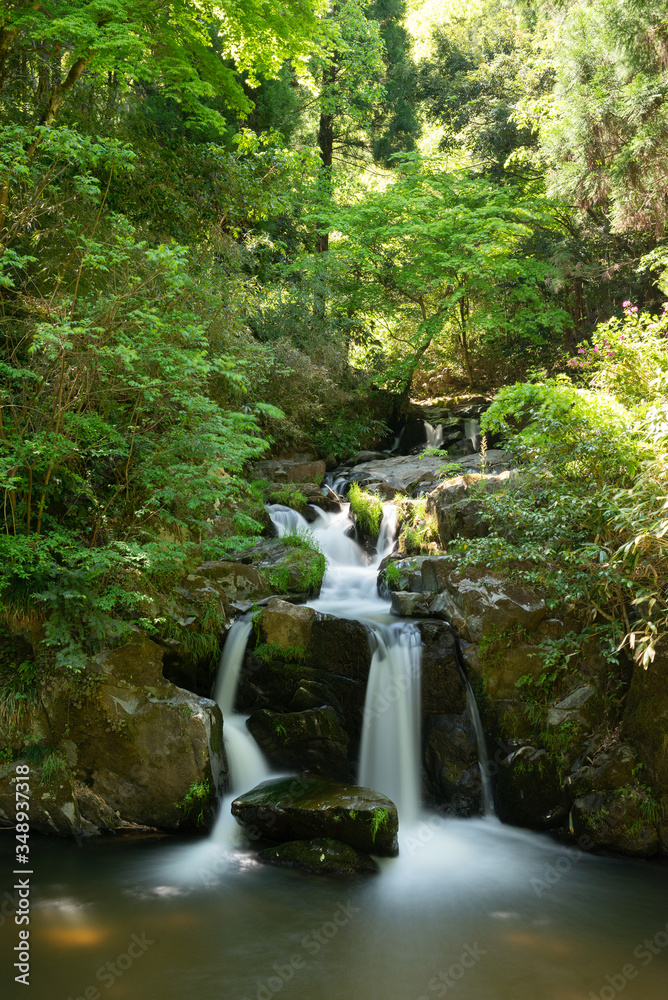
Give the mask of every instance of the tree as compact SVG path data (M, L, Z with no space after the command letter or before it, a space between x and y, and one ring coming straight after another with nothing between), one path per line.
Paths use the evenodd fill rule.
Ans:
M522 197L509 185L501 187L463 171L447 173L441 162L407 158L394 182L381 192L371 193L331 217L329 227L342 235L333 247L339 286L348 295L349 309L378 316L409 329L395 375L406 390L421 360L434 341L448 330L452 333L470 386L475 380L475 347L480 344L538 346L548 337L560 336L570 321L566 313L551 302L544 283L552 271L546 263L522 253L522 245L537 227L553 226L546 204Z
M609 216L614 232L644 231L659 239L665 234L668 208L668 27L665 4L642 0L596 0L592 3L579 0L569 8L555 30L554 55L557 77L552 113L543 125L543 153L555 167L550 185L554 194L573 202L585 213L600 208Z

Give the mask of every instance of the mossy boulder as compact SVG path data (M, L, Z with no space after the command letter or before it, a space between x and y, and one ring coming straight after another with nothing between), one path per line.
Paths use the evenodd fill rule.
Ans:
M423 714L457 714L463 712L466 706L466 688L457 664L455 649L455 641L449 625L435 620L416 623L422 641L421 664L421 686Z
M330 838L320 838L315 840L305 841L301 840L289 842L260 851L257 857L262 863L285 867L296 868L306 872L321 875L350 876L360 874L377 874L380 870L378 864L370 855L359 851L347 844Z
M264 753L269 763L279 769L311 770L324 776L343 781L353 779L353 768L348 759L349 738L336 711L332 707L324 706L297 712L283 713L261 710L252 714L247 721L248 729Z
M527 745L513 750L500 763L496 780L495 799L498 815L503 822L535 829L546 829L561 826L567 820L570 800L564 789L562 776L557 761L543 748Z
M484 537L489 533L490 527L488 520L484 517L485 505L481 495L495 492L507 486L512 474L509 470L498 474L479 474L460 476L436 488L429 496L427 502L427 511L436 518L439 541L445 548L455 537L474 538Z
M308 840L322 837L339 840L362 852L379 855L394 856L398 853L398 818L396 806L384 796L370 789L330 781L312 774L305 774L295 777L270 780L234 800L232 804L232 813L240 824L256 835L279 843L294 840Z
M225 785L227 767L222 738L222 716L216 703L185 691L165 680L162 671L162 649L150 640L139 635L121 648L96 656L81 679L61 674L51 674L41 682L40 697L50 723L52 741L62 747L74 775L126 821L169 829L205 825L214 809L218 793ZM190 807L195 789L199 800L195 816Z

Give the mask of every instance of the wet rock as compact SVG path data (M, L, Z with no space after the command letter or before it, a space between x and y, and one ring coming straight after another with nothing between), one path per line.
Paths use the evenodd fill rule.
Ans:
M391 596L391 613L398 616L407 617L428 617L430 613L429 606L429 600L427 596L419 593L411 593L403 592L393 592Z
M388 556L380 564L377 579L377 588L380 596L387 598L394 592L403 591L421 593L423 589L421 567L427 556L404 557Z
M613 851L636 857L650 857L658 852L659 840L656 824L648 820L646 808L642 807L647 801L647 793L641 788L626 788L615 792L592 792L577 799L573 805L572 816L576 835L590 837L595 849Z
M450 628L442 622L418 622L417 626L422 640L421 675L422 708L424 714L447 714L464 712L466 705L466 688L457 665L455 653L455 643Z
M600 713L601 707L600 699L595 688L588 684L579 687L565 698L550 708L548 712L548 725L555 727L568 723L582 726L594 724Z
M486 693L489 698L496 700L514 699L519 697L518 681L522 678L528 676L538 678L544 669L544 662L540 650L533 646L523 642L496 651L490 660L486 660L483 672L485 679Z
M254 566L232 561L221 560L202 564L195 572L186 578L186 585L197 583L199 577L204 579L220 593L222 592L229 601L240 600L248 600L252 601L269 596L272 591L266 578Z
M478 641L486 635L502 633L514 628L533 631L548 614L548 609L541 595L520 584L516 584L499 574L475 567L471 567L464 571L454 571L449 575L447 586L465 621L464 638L473 641Z
M162 673L163 650L147 638L141 636L114 651L98 655L88 667L86 686L78 689L75 679L59 674L44 680L40 695L55 736L67 731L72 770L77 777L127 821L169 829L194 825L184 801L193 788L200 790L199 810L213 814L218 792L225 786L227 768L222 739L222 718L219 707L209 699L200 698L166 681Z
M371 451L367 450L358 452L355 464L359 464L379 460L383 460L387 458L386 453L378 451Z
M348 760L349 736L342 727L339 716L332 707L324 706L299 712L279 713L263 710L253 713L247 721L247 728L264 753L269 763L278 769L288 768L311 771L336 780L345 781L353 778L353 769Z
M380 870L378 864L370 855L359 851L349 845L335 839L321 838L315 840L305 841L301 840L289 842L260 851L257 856L258 860L266 864L295 868L311 873L348 876L359 874L377 874Z
M424 734L424 761L430 791L437 802L447 804L457 815L468 816L481 812L481 778L478 760L476 735L468 712L456 715L431 715L427 717Z
M127 826L118 814L105 801L102 797L80 782L74 782L75 795L82 821L88 833L98 833L102 831L113 831Z
M291 712L297 712L327 706L332 706L339 715L343 715L343 709L331 685L313 680L301 679L299 685L293 697L289 707Z
M540 829L559 826L567 819L569 800L564 790L556 762L547 754L546 750L530 746L524 746L505 757L499 766L495 790L495 799L498 816L503 822Z
M293 840L308 840L322 837L339 840L363 852L378 855L395 856L398 852L398 819L396 806L384 796L372 790L352 785L335 783L313 775L306 774L300 776L267 781L232 802L232 812L238 822L255 836L260 836L280 843Z
M396 492L402 492L417 496L429 493L441 484L441 474L446 462L453 462L452 457L445 459L437 457L412 455L405 455L360 463L352 471L352 477L364 485L372 483L387 483ZM485 462L485 469L490 472L500 472L508 468L509 458L505 452L492 450L487 452ZM453 459L462 466L462 472L480 472L482 459L478 453L469 454ZM421 443L425 443L425 437Z
M0 769L0 824L13 827L16 823L17 803L17 783L29 785L29 822L30 828L44 834L53 834L63 836L80 836L82 832L82 821L75 792L73 776L61 758L57 758L57 765L47 769L42 765L36 765L22 758ZM30 775L23 773L27 765Z
M308 456L301 457L275 459L256 462L254 467L258 476L271 482L312 483L320 483L324 477L326 469L326 464L324 460L315 460Z

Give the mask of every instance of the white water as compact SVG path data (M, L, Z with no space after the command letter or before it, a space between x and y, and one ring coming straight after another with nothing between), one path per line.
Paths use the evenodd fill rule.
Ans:
M234 712L234 707L239 678L247 643L252 629L252 623L249 617L243 617L234 622L227 636L221 657L214 692L214 699L221 709L223 716L223 737L229 770L229 792L222 801L212 833L212 839L221 846L234 847L243 840L240 829L230 814L230 802L239 794L252 788L270 776L270 770L260 749L246 727L246 716Z
M426 421L424 421L424 425L427 437L427 448L437 448L439 449L443 447L443 425L432 425Z
M466 679L467 697L467 709L471 717L476 735L479 766L481 775L481 785L483 812L485 816L494 815L494 803L491 785L489 763L484 732L475 696L470 685Z

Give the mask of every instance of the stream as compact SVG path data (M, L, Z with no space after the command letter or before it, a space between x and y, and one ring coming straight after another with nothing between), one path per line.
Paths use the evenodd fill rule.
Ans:
M239 620L228 635L214 696L223 707L232 786L210 838L194 841L159 835L98 838L81 843L31 835L34 864L31 924L32 976L28 990L13 983L12 951L17 939L12 914L12 830L0 837L4 882L0 889L0 941L4 996L26 996L34 1000L183 1000L272 1000L423 1000L445 996L468 1000L594 1000L664 1000L668 994L668 866L659 862L640 862L583 854L542 835L503 825L493 816L487 788L485 815L475 819L445 819L423 810L420 803L420 643L415 625L390 616L388 603L376 595L378 562L393 548L396 511L387 504L376 556L369 559L347 534L348 514L319 514L311 526L288 508L269 508L278 533L311 529L329 562L320 597L309 604L316 610L364 621L376 635L365 706L359 781L392 797L399 809L401 853L397 859L383 859L378 877L342 880L260 865L229 812L230 800L271 773L239 715L234 715L234 696L251 620ZM468 699L483 751L484 740L473 698Z

